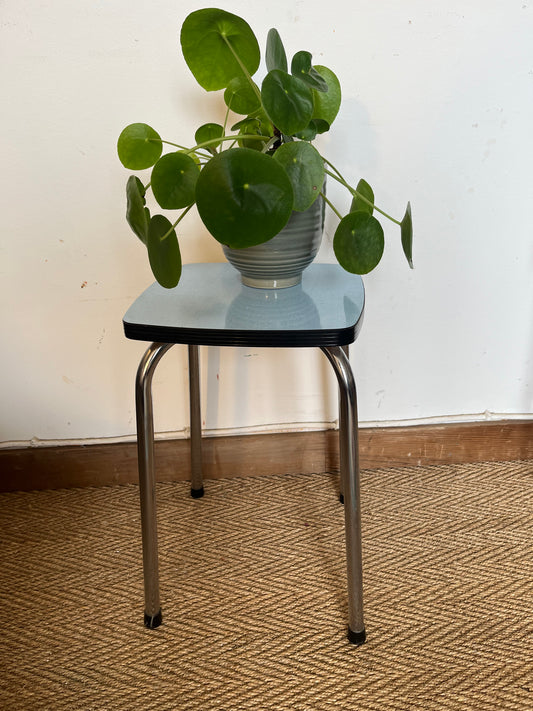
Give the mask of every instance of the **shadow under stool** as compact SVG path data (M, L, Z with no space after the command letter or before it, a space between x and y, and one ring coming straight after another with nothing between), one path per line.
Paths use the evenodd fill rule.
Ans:
M125 335L130 339L152 342L141 359L136 378L137 443L140 492L145 600L145 626L157 628L162 622L159 588L152 385L154 372L163 355L175 344L188 345L189 366L191 449L191 494L197 498L203 495L199 366L199 346L266 347L318 347L324 352L336 375L339 387L339 430L341 498L344 502L347 569L348 619L348 639L355 644L362 644L366 638L363 617L362 567L356 387L348 356L348 347L359 334L364 308L364 288L360 277L349 274L336 264L313 264L304 272L301 284L283 289L260 289L244 286L237 271L226 262L185 265L179 285L173 289L166 289L155 283L146 289L129 308L123 319Z

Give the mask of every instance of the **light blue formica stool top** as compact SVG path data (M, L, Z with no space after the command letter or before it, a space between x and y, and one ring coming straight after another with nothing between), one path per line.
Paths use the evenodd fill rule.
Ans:
M349 274L336 264L313 264L304 271L301 284L283 289L260 289L244 286L237 271L228 263L199 263L184 266L180 283L174 289L166 289L155 283L146 289L129 308L123 319L125 335L128 339L197 345L291 347L317 346L322 347L346 345L354 341L361 327L364 308L364 288L360 276Z

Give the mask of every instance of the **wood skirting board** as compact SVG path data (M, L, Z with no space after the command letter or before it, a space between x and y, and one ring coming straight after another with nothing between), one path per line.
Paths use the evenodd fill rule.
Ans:
M533 460L533 421L501 421L502 422L412 426L403 427L364 428L359 431L361 468L374 468L409 465L462 463L482 461ZM137 481L136 443L125 443L9 449L0 450L0 491L47 489L125 484ZM308 473L338 470L338 431L321 431L203 438L204 478L235 477L295 473ZM190 477L189 440L166 440L156 442L155 457L158 481L186 480Z

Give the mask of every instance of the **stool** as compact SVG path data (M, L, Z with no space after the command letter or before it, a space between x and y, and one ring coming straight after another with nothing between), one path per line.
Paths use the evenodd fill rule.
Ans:
M184 266L179 285L173 289L166 289L155 283L143 292L129 308L123 319L126 338L152 342L141 359L136 378L136 410L145 600L145 626L157 628L162 622L159 589L152 395L152 380L155 370L163 355L175 344L188 344L191 430L191 495L197 498L204 494L201 460L201 426L198 346L283 347L318 347L325 353L336 375L339 386L339 427L341 499L344 503L347 567L348 617L348 639L356 645L365 641L363 614L362 569L356 388L347 352L360 330L364 308L364 290L361 277L349 274L335 264L313 264L304 272L301 284L284 289L260 289L244 286L237 271L227 263L213 264L193 264Z

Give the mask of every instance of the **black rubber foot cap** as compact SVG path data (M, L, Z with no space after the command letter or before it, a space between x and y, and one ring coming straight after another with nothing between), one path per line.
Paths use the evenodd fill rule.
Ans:
M359 632L355 632L348 628L348 638L351 643L355 645L361 645L365 642L366 638L366 634L365 629Z
M196 499L201 498L204 496L204 488L202 487L199 489L191 489L191 496Z
M161 610L154 615L149 615L145 612L144 619L144 626L150 629L155 629L161 625L162 621L162 614Z

